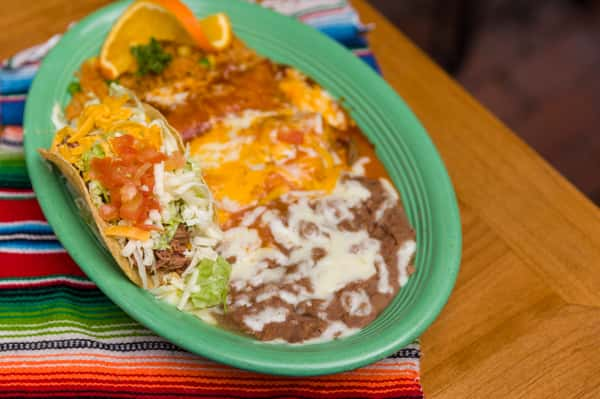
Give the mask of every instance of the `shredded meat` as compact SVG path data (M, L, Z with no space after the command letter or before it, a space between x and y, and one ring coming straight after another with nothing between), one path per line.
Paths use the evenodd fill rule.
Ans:
M182 272L189 265L190 259L185 256L184 252L188 249L190 242L189 232L184 225L180 224L177 229L169 245L169 249L159 250L155 250L154 253L157 261L156 264L157 270L165 272Z

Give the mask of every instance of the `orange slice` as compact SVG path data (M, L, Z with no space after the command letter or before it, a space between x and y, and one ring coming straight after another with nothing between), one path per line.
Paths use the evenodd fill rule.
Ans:
M179 0L146 0L162 6L166 10L168 10L171 14L177 18L177 19L187 32L189 36L193 39L197 46L208 51L212 49L210 43L199 24L198 20L194 14L184 3Z
M124 12L112 28L102 47L99 60L102 73L107 79L116 79L121 73L135 70L136 62L130 51L132 46L148 43L152 37L160 41L169 41L196 46L208 51L213 51L225 48L231 41L231 28L228 18L223 14L217 14L199 22L188 7L179 0L138 0L130 5ZM203 33L206 28L207 34Z
M136 65L135 60L130 51L131 46L147 44L153 36L157 40L173 41L185 44L195 45L196 43L179 19L172 13L159 4L151 1L137 1L126 9L111 30L102 47L99 60L102 73L106 78L114 79L126 71L133 71Z
M230 21L227 15L223 13L218 13L199 20L199 24L202 31L208 40L212 49L217 51L228 47L232 39L232 30Z

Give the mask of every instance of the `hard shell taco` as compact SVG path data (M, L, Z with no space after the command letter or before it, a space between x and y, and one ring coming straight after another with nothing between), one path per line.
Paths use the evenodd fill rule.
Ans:
M202 309L224 304L231 267L214 249L223 235L216 221L213 201L209 190L202 177L199 165L189 156L179 135L154 108L141 102L127 90L113 83L109 95L102 99L90 98L79 117L58 130L49 149L40 151L43 157L55 165L82 198L88 208L101 239L120 267L131 281L184 310L194 313Z

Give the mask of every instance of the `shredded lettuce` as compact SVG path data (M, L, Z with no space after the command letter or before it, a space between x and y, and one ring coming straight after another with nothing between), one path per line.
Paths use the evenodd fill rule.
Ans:
M92 201L96 207L100 207L102 205L110 202L110 195L108 191L103 187L99 181L95 180L91 180L88 184L89 193Z
M231 271L231 265L223 258L219 256L216 260L204 259L199 262L197 266L198 271L196 285L199 289L194 291L190 296L190 300L195 308L202 309L222 304L225 308L226 302L226 298L228 291L228 284Z
M226 300L228 292L228 285L231 272L231 265L223 258L219 256L214 260L206 258L197 263L193 271L187 275L182 279L178 276L172 276L168 284L157 287L151 290L159 299L163 300L172 305L176 306L181 310L192 313L215 306L222 305L226 312Z
M183 203L183 200L172 201L173 202L168 203L167 208L169 218L166 220L163 219L162 223L164 230L156 240L155 238L155 243L153 249L159 250L168 249L171 241L178 227L183 221L181 214L181 207Z
M170 248L170 243L180 223L173 219L168 223L163 224L164 230L162 234L154 241L153 249L158 250L162 250Z
M103 149L99 144L95 144L87 151L82 155L81 162L81 170L86 173L90 167L90 162L92 158L101 158L106 155Z

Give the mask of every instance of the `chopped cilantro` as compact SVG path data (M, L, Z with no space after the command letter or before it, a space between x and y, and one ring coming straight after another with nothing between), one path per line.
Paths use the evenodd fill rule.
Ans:
M168 66L172 59L171 55L165 52L159 43L155 38L151 38L149 43L145 45L140 45L131 47L131 53L136 59L138 66L137 76L143 76L149 73L159 74Z
M208 57L204 57L199 60L199 64L208 69L209 69L213 66L212 65Z
M72 96L82 90L81 87L80 83L77 81L73 81L68 85L67 89L68 93Z

